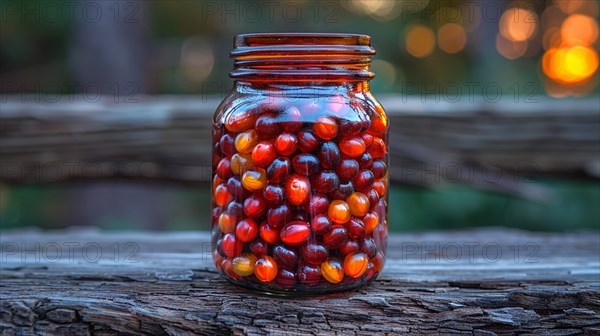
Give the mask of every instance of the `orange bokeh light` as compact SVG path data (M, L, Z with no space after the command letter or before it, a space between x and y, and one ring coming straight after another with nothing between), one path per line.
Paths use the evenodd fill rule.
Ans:
M405 40L406 50L407 48L408 53L415 57L422 58L427 56L434 50L435 46L435 36L433 32L429 27L422 25L413 25L407 29Z
M496 39L496 47L498 52L504 57L508 59L513 60L518 58L524 55L527 49L528 43L527 41L512 41L505 38L500 34L497 34Z
M591 77L598 69L599 61L597 52L593 49L583 46L552 48L545 53L542 59L542 70L547 76L557 82L567 85L576 84L584 81Z
M510 8L503 13L500 19L500 32L504 38L511 41L522 42L526 41L532 37L536 31L539 22L539 18L537 14L531 10L520 8Z
M583 45L589 46L597 40L598 36L598 24L593 18L586 15L578 14L574 14L565 19L561 26L561 37L563 42L568 46Z
M438 46L444 51L451 54L456 53L460 51L464 48L466 44L467 38L465 31L462 26L454 23L449 23L444 25L439 29L438 34Z

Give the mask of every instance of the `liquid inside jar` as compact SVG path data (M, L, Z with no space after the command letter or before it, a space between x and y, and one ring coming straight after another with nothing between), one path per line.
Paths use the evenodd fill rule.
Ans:
M368 90L366 81L351 82L339 77L326 83L307 80L301 83L288 83L261 81L240 81L218 109L213 122L213 179L212 228L215 265L227 279L237 284L271 293L288 294L319 294L343 291L363 286L375 279L383 267L387 242L388 149L387 144L388 121L384 111Z

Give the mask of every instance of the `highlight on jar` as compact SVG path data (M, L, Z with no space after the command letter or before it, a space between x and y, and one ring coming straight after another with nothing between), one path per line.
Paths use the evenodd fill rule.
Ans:
M387 141L389 125L384 110L370 92L368 82L374 75L368 70L372 53L369 36L344 34L250 34L236 37L233 55L237 62L232 76L235 80L233 91L218 108L213 123L212 239L214 264L223 276L235 284L268 293L283 294L323 294L355 289L366 285L375 279L384 266L388 231L387 215L388 173L389 159ZM244 48L244 62L238 62L241 57L235 52ZM332 53L315 54L313 50L328 50ZM361 67L350 61L357 59L365 64ZM314 62L324 65L316 69L310 65ZM276 66L260 67L265 62Z

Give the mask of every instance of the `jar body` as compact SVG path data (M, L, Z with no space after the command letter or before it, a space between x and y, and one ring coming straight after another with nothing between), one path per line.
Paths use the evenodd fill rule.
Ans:
M383 109L369 91L367 82L351 83L338 82L327 85L323 83L305 83L301 85L236 83L233 91L220 105L213 120L212 240L215 265L226 278L237 284L273 293L323 294L361 287L374 279L383 267L387 242L388 155L387 151L388 121Z

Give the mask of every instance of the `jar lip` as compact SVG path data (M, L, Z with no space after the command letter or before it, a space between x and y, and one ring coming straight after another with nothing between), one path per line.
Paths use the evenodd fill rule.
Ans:
M339 45L370 46L371 37L365 34L345 33L323 33L301 32L278 32L274 33L247 33L234 36L234 47L241 47L257 45L269 45L294 44L299 45Z
M371 37L364 34L340 33L314 33L295 32L291 33L252 33L236 35L234 39L234 47L229 56L236 57L258 52L265 53L279 53L283 52L302 53L320 53L324 52L336 54L371 55L375 54L375 50L371 47Z

